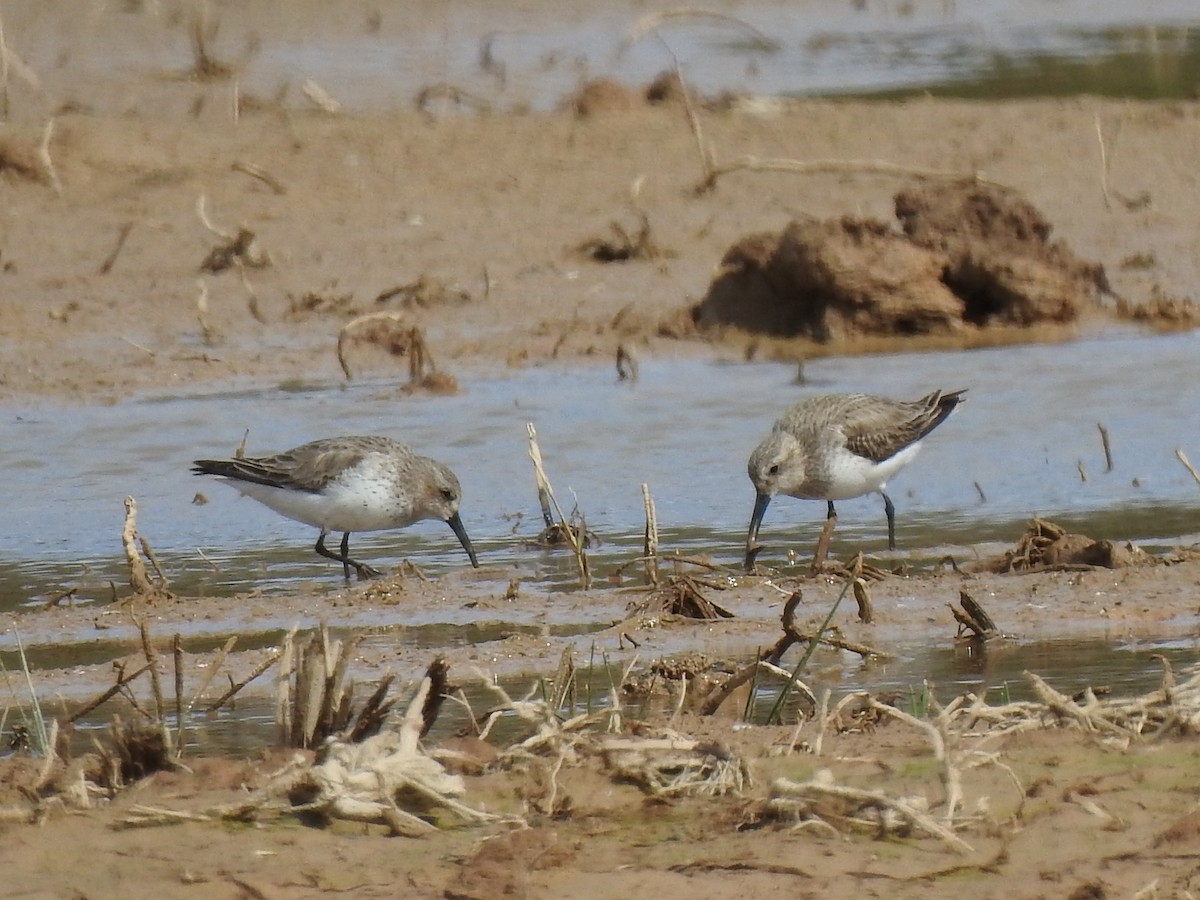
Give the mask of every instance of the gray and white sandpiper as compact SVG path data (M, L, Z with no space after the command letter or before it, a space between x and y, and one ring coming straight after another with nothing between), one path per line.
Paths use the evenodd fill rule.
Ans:
M447 466L428 457L417 455L410 447L391 438L379 436L345 436L314 441L284 452L266 457L194 461L193 474L218 476L235 488L286 517L321 529L314 549L320 555L342 563L346 579L352 566L360 579L379 576L378 570L349 557L349 533L401 528L423 519L439 519L449 524L469 556L472 566L478 567L476 554L459 515L461 489L457 477ZM330 531L343 531L339 554L325 547L325 538Z
M816 396L800 401L784 413L749 458L748 473L757 493L747 538L746 569L752 569L759 548L757 537L767 506L778 493L802 499L827 500L827 520L836 519L834 502L877 491L883 498L888 525L889 549L895 549L895 510L885 490L887 481L914 458L924 437L944 421L963 399L964 390L948 392L935 391L917 401L900 401L864 394L832 394Z

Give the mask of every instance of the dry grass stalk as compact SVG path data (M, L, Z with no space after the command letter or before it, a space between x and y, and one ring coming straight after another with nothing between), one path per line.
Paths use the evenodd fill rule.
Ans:
M632 384L637 382L639 378L639 367L636 356L624 343L618 345L616 355L616 365L619 381L628 381Z
M873 620L873 607L868 586L866 580L861 577L854 577L852 584L852 589L858 608L859 621L864 624L871 624Z
M246 175L264 184L275 194L281 196L287 193L286 187L276 178L257 165L241 161L234 161L231 165L231 169Z
M161 732L162 745L165 753L171 756L172 748L170 733L166 725L165 712L165 703L158 668L158 655L150 635L148 627L144 619L136 618L135 622L138 628L143 653L149 668L153 698L155 703L154 714L154 721Z
M816 632L800 631L795 621L795 612L802 598L802 591L795 591L785 603L781 616L781 622L784 634L773 646L764 653L762 658L774 665L778 665L785 654L794 644L807 645L815 638ZM834 649L850 651L864 658L873 657L883 659L889 658L889 654L871 647L843 638L837 628L833 627L820 632L819 643Z
M590 586L591 582L589 565L585 549L587 544L587 533L586 524L574 526L562 512L554 495L552 487L543 466L535 428L532 423L527 423L527 432L529 443L529 455L534 467L539 499L548 528L558 526L575 556L580 574L581 585L586 591ZM558 523L554 522L550 512L551 506L557 515Z
M330 115L337 115L343 112L343 105L312 79L306 79L301 86L302 92L306 98L322 111Z
M177 632L173 635L172 646L172 651L174 667L175 711L177 729L175 740L176 755L182 755L185 742L185 713L183 697L184 682L183 673L183 652L181 635Z
M115 664L117 675L115 683L90 701L82 705L66 718L67 723L73 723L88 715L104 703L122 691L131 683L151 668L149 661L130 673L125 672L124 664L119 662Z
M1097 427L1100 433L1105 460L1105 472L1107 473L1112 471L1114 467L1113 459L1111 450L1109 433L1106 427L1102 423L1098 423Z
M192 697L186 704L185 713L190 714L196 703L204 693L223 666L229 654L237 644L237 635L231 635L205 670L203 676Z
M296 644L294 631L286 637L284 647L261 666L255 677L277 658L283 659L278 677L276 719L282 741L291 746L312 748L332 737L351 743L365 740L379 732L395 701L385 699L394 677L387 673L356 715L353 702L356 684L346 676L362 634L353 635L344 642L332 639L327 626L323 623L305 643ZM439 699L445 683L444 662L436 659L426 676L439 688ZM437 711L438 699L427 712L431 725Z
M151 581L138 550L137 513L137 504L135 498L127 496L124 501L126 511L121 540L129 570L129 583L135 595L151 598L167 594L164 583L155 583Z
M713 167L694 188L696 193L701 194L712 191L721 177L739 171L764 172L782 172L805 175L822 174L862 174L885 175L922 181L939 180L967 182L1005 187L977 174L971 175L955 172L906 166L882 160L843 160L829 159L808 161L789 159L764 159L748 156L731 162Z
M429 676L423 679L397 730L387 730L356 744L333 738L326 742L311 765L300 758L277 774L266 787L240 802L186 815L244 821L272 815L299 815L326 824L337 820L384 826L393 835L421 836L437 830L429 820L447 815L464 824L481 824L514 820L476 810L457 799L466 792L463 778L449 773L421 749L419 737L432 684ZM128 827L162 824L178 820L180 815L167 810L137 807L122 823Z
M1178 682L1172 669L1165 662L1161 687L1138 697L1100 699L1088 688L1075 699L1055 690L1036 674L1025 673L1038 699L993 706L973 694L964 695L960 702L947 707L947 713L959 729L971 731L985 724L990 734L1004 734L1048 727L1073 727L1114 741L1123 747L1140 740L1155 740L1170 736L1194 736L1200 733L1200 666L1190 667L1186 680Z
M36 92L40 92L41 88L40 82L35 72L11 49L6 40L2 16L0 16L0 119L7 120L10 112L9 103L9 90L10 74L15 74Z
M432 117L434 113L434 104L440 101L459 107L464 107L478 113L486 113L491 111L493 105L486 100L456 86L445 83L424 86L418 93L414 100L414 104L418 111L428 116Z
M605 738L597 747L607 769L617 777L632 781L653 797L698 796L712 797L739 793L753 782L748 764L728 748L715 742L704 742L677 735L658 738Z
M869 698L871 706L878 713L894 718L919 730L928 738L935 759L940 765L940 776L945 794L944 801L945 811L942 823L948 828L952 827L958 809L962 802L961 774L951 753L947 750L949 719L944 713L939 715L932 721L919 719L891 705L882 703L873 698Z
M881 834L896 832L902 835L918 830L938 839L948 847L960 853L974 852L972 846L906 800L889 797L882 791L836 785L830 770L823 770L807 782L795 782L782 777L772 783L766 809L773 815L801 820L815 818L825 822L832 817L848 824L862 823L873 827Z
M235 233L219 228L212 223L207 214L205 194L200 194L197 200L196 213L203 226L211 233L220 239L220 243L214 246L200 265L200 271L215 274L235 266L253 268L264 268L273 264L270 255L257 246L255 233L242 225Z
M654 586L658 585L659 579L657 553L658 549L658 530L655 505L647 484L642 482L641 488L643 499L646 521L644 533L644 552L647 582Z
M683 574L673 574L664 586L652 592L645 602L640 606L639 614L657 616L678 616L691 619L712 620L735 617L733 613L710 599L701 590L701 582L691 576Z
M50 144L53 134L55 123L55 119L49 119L45 126L38 150L38 158L46 179L56 194L62 195L62 186L56 172L50 152Z
M122 224L119 229L116 243L113 249L100 266L98 271L100 275L106 275L110 273L125 244L128 237L134 226L134 221L129 221Z
M227 79L233 75L234 67L215 58L209 50L209 43L215 39L219 29L219 20L209 20L209 5L203 4L198 13L191 18L189 25L189 33L193 54L193 65L188 75L198 81L217 81Z
M280 651L276 651L257 665L248 676L236 683L230 678L230 687L204 709L207 714L212 714L223 707L250 683L267 671L281 656Z
M577 246L576 251L595 261L604 263L629 261L638 259L647 260L658 259L671 254L660 247L651 237L651 227L646 213L640 209L634 211L639 219L639 227L633 233L616 221L609 222L609 227L613 237L591 237Z
M709 10L685 7L678 7L645 16L637 21L627 34L619 47L622 52L652 33L656 36L663 25L673 22L693 20L712 21L733 26L747 37L751 43L753 49L763 52L777 52L780 48L779 41L771 37L747 22L734 16Z
M791 673L764 659L743 667L733 674L722 686L711 693L699 708L698 713L703 716L715 714L728 698L740 687L755 678L761 672L779 677L789 684L788 690L794 690L808 706L810 712L816 708L816 699L809 687L797 677L794 681Z
M1191 463L1185 454L1182 448L1176 448L1175 455L1197 483L1200 484L1200 474Z
M967 631L971 632L972 639L981 641L997 635L999 631L994 622L980 604L969 594L965 591L960 589L960 598L961 610L956 608L951 604L950 609L959 626L956 637L961 638Z

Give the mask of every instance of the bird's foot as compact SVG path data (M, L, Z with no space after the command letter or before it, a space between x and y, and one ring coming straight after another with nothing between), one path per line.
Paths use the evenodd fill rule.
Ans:
M758 555L765 547L761 544L756 543L747 545L744 561L744 567L746 574L751 575L758 574L756 560Z
M383 573L369 565L351 560L348 562L355 570L359 581L382 577Z

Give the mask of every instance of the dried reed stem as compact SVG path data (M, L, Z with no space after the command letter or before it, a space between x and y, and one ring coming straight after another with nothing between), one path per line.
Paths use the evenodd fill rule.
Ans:
M127 685L151 668L151 664L147 663L128 675L122 669L118 675L117 681L109 688L75 711L65 720L69 723L73 723L86 716L118 693Z
M656 587L659 583L657 554L658 550L658 530L655 506L647 484L643 483L641 487L646 518L644 537L644 551L647 582Z
M128 237L131 232L134 225L134 221L127 221L120 226L116 243L114 248L100 266L98 271L100 275L107 275L112 269L125 244Z
M185 721L183 695L184 682L183 673L183 653L181 636L177 631L173 637L172 645L174 668L175 710L177 720L176 743L176 755L182 754L185 734Z
M1109 432L1103 423L1096 423L1101 437L1106 466L1105 472L1111 472L1114 467L1110 443Z
M153 586L150 581L144 564L137 549L137 502L132 496L127 496L124 501L126 513L122 535L122 543L129 568L129 583L135 594L145 594L153 591Z
M282 651L275 651L255 668L250 675L241 681L234 684L214 702L204 709L206 713L212 713L217 711L246 686L260 676L276 662L282 656Z
M61 196L62 192L62 186L60 182L49 151L50 142L53 135L55 120L50 118L46 123L38 150L38 156L46 176L55 193Z
M1176 448L1175 453L1176 456L1199 485L1200 483L1200 473L1193 466L1184 452L1182 448Z
M718 179L724 175L739 171L770 172L788 172L798 174L874 174L910 178L918 180L944 180L986 184L1003 188L1004 186L976 174L969 175L964 173L905 166L881 160L842 160L830 159L806 161L787 159L760 159L756 157L748 156L713 168L706 178L697 184L694 190L698 193L706 193L714 188Z
M237 643L237 635L231 635L208 667L191 699L186 705L186 712L190 713L198 700L204 693L223 666L229 654Z
M534 466L539 496L545 514L548 502L553 508L558 517L565 538L569 543L577 561L582 586L585 590L590 587L590 574L588 561L584 546L585 537L584 529L577 530L572 528L567 518L563 513L555 497L549 480L544 470L535 428L532 423L527 423L527 431L529 442L529 454Z
M1094 124L1099 148L1100 160L1100 170L1101 184L1105 208L1111 211L1112 205L1108 182L1108 176L1109 166L1106 147L1099 113L1094 113Z

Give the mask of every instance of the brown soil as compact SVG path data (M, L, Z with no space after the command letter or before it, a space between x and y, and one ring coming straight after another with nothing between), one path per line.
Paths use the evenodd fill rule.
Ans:
M246 95L234 122L228 83L214 60L193 78L123 66L95 82L72 79L69 58L34 93L10 74L11 117L0 140L0 398L11 403L107 403L134 394L244 383L339 380L338 332L357 317L385 311L398 328L367 328L345 349L352 374L407 378L415 326L439 368L466 379L551 359L613 358L622 343L642 357L700 353L739 356L762 344L740 332L697 338L690 315L728 249L750 234L779 234L795 220L891 219L897 192L915 186L874 166L813 172L728 172L706 193L695 141L678 100L649 107L633 96L593 91L586 114L429 116L418 111L331 113ZM42 826L4 825L4 886L9 896L308 896L320 893L416 897L717 896L931 896L974 890L985 896L1129 896L1155 882L1160 896L1200 891L1194 852L1196 794L1192 745L1169 739L1120 751L1081 731L1042 730L990 744L1000 763L965 776L966 801L979 816L963 835L976 849L960 857L932 839L853 832L844 841L759 820L756 811L774 775L802 778L827 765L839 780L937 800L941 790L923 738L894 724L827 738L822 757L769 753L792 729L732 729L730 719L683 718L677 729L733 745L749 759L755 784L733 799L658 801L587 763L560 772L570 811L539 815L523 775L472 777L467 802L527 814L531 829L451 828L419 840L388 838L366 826L317 828L286 820L259 827L190 823L131 831L113 829L132 803L206 809L262 782L278 761L194 760L195 775L161 773L82 813L42 802ZM1190 316L1177 298L1200 281L1194 151L1200 144L1200 103L1111 102L1087 98L990 104L920 100L905 103L803 102L768 111L734 103L701 111L705 139L719 156L877 162L987 177L1018 190L1080 258L1102 264L1116 296ZM1194 633L1197 562L974 577L969 586L1002 630L1023 636L1168 637ZM363 610L439 603L478 576L467 571L433 584L387 581L314 597L162 600L144 608L156 638L215 616L255 632L257 613L354 626ZM750 579L714 598L737 616L716 626L629 622L588 637L623 662L635 637L642 661L690 650L718 658L747 655L779 637L778 608L792 586ZM911 639L951 641L961 575L929 572L872 585L876 625L839 622L849 638L880 646ZM22 634L69 643L112 637L137 655L137 638L124 608L78 607L21 614ZM457 678L474 666L506 674L552 671L566 640L524 634L447 654ZM130 58L144 22L128 32L53 3L40 26L91 34ZM529 591L471 600L474 620L536 619L545 597ZM606 622L623 621L633 593L612 588L554 596ZM78 697L112 681L100 666L44 673L44 691ZM222 7L222 34L270 33L279 11L238 3ZM422 671L430 660L415 651L356 659L361 676ZM15 789L36 777L20 756L6 765L6 807L35 808ZM827 610L838 585L804 581L811 609ZM1109 148L1103 183L1095 120L1121 139ZM807 342L779 341L768 348L782 357L814 352ZM626 243L610 264L579 248ZM263 654L241 653L229 665L245 675ZM6 42L21 50L21 17L6 23ZM286 27L323 7L297 2ZM53 112L48 167L39 146ZM820 352L866 349L853 339Z

